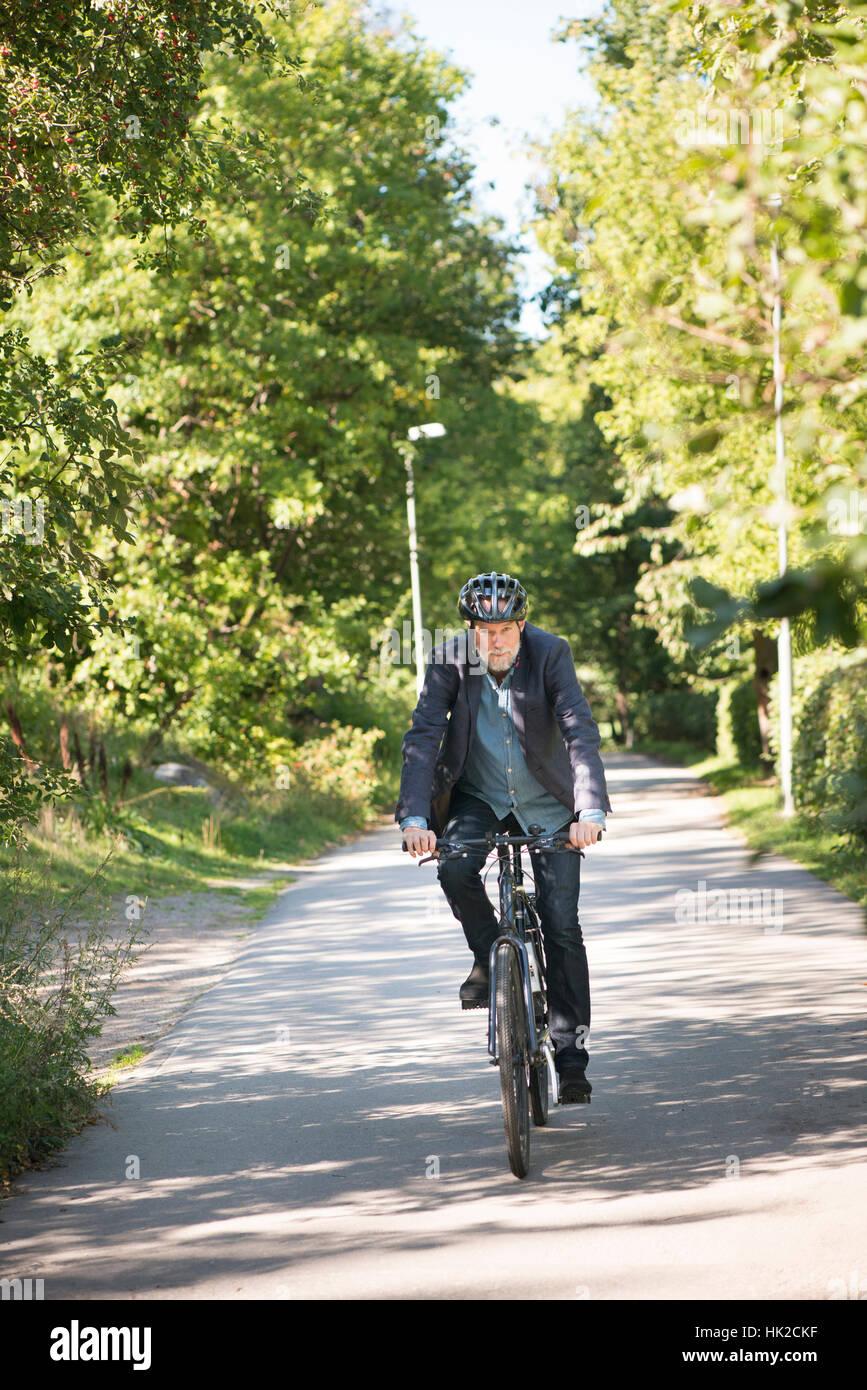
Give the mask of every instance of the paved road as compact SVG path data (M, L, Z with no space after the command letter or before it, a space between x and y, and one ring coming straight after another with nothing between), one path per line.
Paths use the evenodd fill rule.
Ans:
M460 1011L455 995L470 958L429 866L400 854L393 830L376 831L308 866L268 913L226 975L116 1088L106 1116L70 1144L58 1167L21 1178L2 1210L2 1275L45 1279L45 1299L274 1298L824 1299L867 1287L867 1223L864 1198L867 942L861 909L788 861L769 857L753 867L740 840L722 828L716 803L687 772L624 753L605 758L614 813L608 838L583 860L581 908L593 985L592 1105L552 1110L548 1128L534 1131L532 1174L519 1182L506 1167L497 1074L486 1059L485 1013ZM698 891L767 889L765 921L691 921L681 890Z

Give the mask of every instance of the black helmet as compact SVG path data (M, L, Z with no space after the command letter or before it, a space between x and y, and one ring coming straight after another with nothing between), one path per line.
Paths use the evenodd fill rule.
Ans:
M504 622L521 620L527 616L527 593L517 580L508 575L492 572L475 576L464 585L458 601L458 609L462 617L473 622Z

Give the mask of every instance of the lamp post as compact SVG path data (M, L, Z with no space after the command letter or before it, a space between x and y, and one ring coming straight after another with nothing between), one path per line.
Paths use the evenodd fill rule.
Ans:
M421 438L439 437L446 433L445 427L438 422L409 428L407 436L409 443L402 443L397 447L403 456L407 474L406 484L410 563L416 672L416 694L420 695L424 680L424 652L420 587L418 564L413 462L416 452L412 445Z
M771 246L772 305L775 438L775 452L777 473L779 570L781 578L785 573L788 563L787 511L787 467L782 418L783 408L783 373L781 349L781 329L782 307L778 236L774 230ZM792 816L795 810L792 789L792 752L793 732L792 709L792 657L790 624L787 616L782 616L778 644L780 728L780 766L784 817ZM774 215L781 209L781 196L776 194L768 198L768 208Z

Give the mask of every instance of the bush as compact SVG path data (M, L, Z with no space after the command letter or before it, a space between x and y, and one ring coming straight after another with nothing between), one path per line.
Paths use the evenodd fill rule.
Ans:
M722 685L717 710L716 751L719 755L731 761L736 761L745 767L753 767L761 762L762 748L755 687L752 677L736 677Z
M715 745L717 691L706 692L687 687L639 695L633 704L632 723L636 739L646 738L670 741L686 740L704 748L713 749Z
M379 781L373 757L373 748L384 735L379 728L363 730L352 726L341 726L335 723L324 736L306 741L298 750L292 766L293 789L297 788L297 803L302 806L305 792L311 792L332 801L339 801L343 808L351 810L357 823L362 824L374 810Z
M101 1088L91 1076L86 1041L100 1033L103 1019L115 1012L110 1000L121 974L144 930L141 923L126 923L120 937L111 935L107 905L93 902L106 860L83 888L59 907L46 879L39 883L31 882L19 853L5 884L0 909L0 1180L6 1182L18 1171L36 1165L80 1129L92 1113ZM97 922L77 930L67 924L75 906L97 914Z
M792 789L798 812L843 835L854 847L863 848L867 845L867 651L863 647L851 652L829 646L793 660L793 712ZM771 684L772 744L779 776L779 686L776 674Z

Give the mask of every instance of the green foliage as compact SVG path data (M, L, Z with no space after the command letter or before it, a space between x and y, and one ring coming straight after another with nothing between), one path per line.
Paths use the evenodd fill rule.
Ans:
M850 847L863 850L867 844L867 653L863 647L847 653L831 645L794 661L793 717L796 733L793 750L792 791L799 813L827 829L839 833ZM771 689L771 708L773 720L772 748L779 760L779 683L775 675Z
M713 749L715 745L717 691L704 692L687 686L657 692L639 693L635 698L633 708L633 726L637 739L647 738L655 740L684 740L701 748Z
M373 748L383 736L383 731L377 728L364 730L334 724L328 732L303 744L294 765L300 785L295 794L295 805L303 804L306 787L329 799L338 800L355 814L361 823L373 810L379 781L373 759Z
M246 31L240 6L220 13L225 44L210 36L206 71L175 29L205 34L212 5L176 8L177 26L155 23L131 75L121 64L109 85L125 111L127 76L145 84L147 100L165 95L162 62L177 70L172 106L188 116L186 134L156 103L139 142L150 162L127 171L130 140L100 131L107 38L85 19L74 41L81 56L97 43L92 108L79 159L91 192L62 276L34 282L9 312L17 355L9 380L6 427L17 443L7 487L48 501L43 543L0 537L0 574L11 600L5 655L11 668L46 652L60 700L106 729L119 722L137 730L142 763L169 731L194 755L238 768L255 765L283 737L294 747L319 734L336 701L361 705L348 722L374 728L388 682L369 666L369 633L405 602L404 468L395 448L410 424L438 415L447 422L455 474L477 446L480 419L501 433L494 382L513 354L517 302L501 228L472 215L470 164L451 140L447 105L463 86L462 74L416 40L371 29L355 3L270 12L246 34L255 61L238 65ZM215 160L221 172L220 195L191 240L166 239L152 212L169 222L187 207L176 185L202 187L197 204L218 188L213 170L190 179L189 159ZM109 824L105 797L86 802L91 828ZM216 155L210 121L224 122L227 132ZM77 97L70 118L84 123L86 101ZM57 756L49 737L41 743L48 763Z
M728 734L739 762L746 768L752 767L759 763L762 755L761 734L758 717L755 685L752 676L733 684L729 697L727 713L728 725Z
M734 12L723 0L701 5L614 0L601 17L569 25L568 33L584 42L600 98L599 109L571 117L548 151L549 177L538 191L540 240L558 263L557 323L565 366L582 382L603 388L610 404L593 416L620 465L622 499L612 505L600 488L592 521L580 537L583 554L621 544L624 524L637 536L636 510L648 497L669 503L671 513L653 536L651 560L638 582L635 621L653 628L675 660L682 663L728 627L774 633L781 613L815 612L819 640L834 632L851 645L866 620L867 526L836 525L841 504L864 498L864 380L860 362L867 326L860 289L867 211L863 130L867 109L852 61L852 10L784 6L770 18L760 2ZM777 579L772 356L775 240L779 246L790 514L788 576ZM693 581L712 578L726 616L707 633ZM769 199L783 192L779 210Z
M717 721L715 751L726 766L738 760L738 755L733 735L731 715L731 701L734 690L740 682L740 677L734 677L722 683L719 690L716 713Z
M204 82L204 55L228 51L239 65L252 56L274 68L276 47L256 11L279 15L280 7L269 0L254 6L234 0L172 0L172 8L156 0L112 0L112 4L68 6L61 0L6 0L0 20L0 122L4 131L0 263L6 308L12 286L31 284L35 273L58 271L58 256L96 233L92 194L109 195L115 202L119 230L142 236L149 225L188 225L199 235L206 223L195 215L207 195L228 190L241 174L255 168L292 192L264 141L251 132L236 132L224 116L217 127L211 113L199 104ZM275 68L285 78L297 71L297 60L283 59Z
M112 923L105 903L98 900L99 878L61 903L47 876L36 881L19 853L11 867L0 903L0 1179L4 1184L18 1171L40 1163L89 1119L100 1089L91 1076L86 1047L89 1039L99 1034L105 1017L115 1013L111 998L122 972L144 937L143 921ZM92 915L89 924L77 929L72 910Z
M179 0L171 10L158 3L69 6L58 0L11 0L0 17L0 171L0 312L63 272L72 247L84 262L106 223L140 242L158 224L164 241L133 253L138 266L168 266L174 259L167 228L184 223L200 238L207 223L196 215L208 198L234 189L241 174L270 180L290 205L316 206L298 176L287 176L258 132L238 133L198 103L204 80L203 53L225 51L241 62L253 54L285 77L297 70L297 60L275 60L275 44L250 6ZM49 333L45 352L33 351L28 336L16 325L0 332L0 669L58 650L70 670L83 641L123 638L124 622L111 606L115 585L103 541L132 542L129 524L138 502L139 450L105 391L124 370L124 337L114 321L85 345L74 336L60 347ZM43 769L41 781L26 781L5 738L0 746L0 842L19 839L22 819L31 820L42 797L69 795L68 784ZM279 7L266 3L255 8L279 14Z

